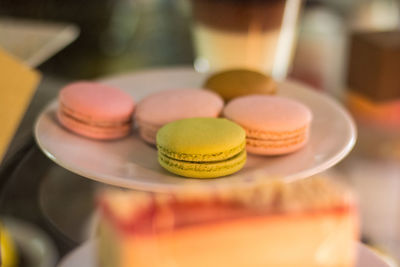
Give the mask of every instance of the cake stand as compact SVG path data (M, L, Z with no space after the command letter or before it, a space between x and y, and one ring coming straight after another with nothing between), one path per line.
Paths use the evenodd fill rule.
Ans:
M83 177L95 180L102 183L121 187L147 191L159 192L175 190L188 185L204 186L227 185L234 183L250 182L261 175L265 177L278 177L288 182L308 177L321 172L333 166L346 156L352 148L356 139L356 128L351 117L343 107L331 98L295 81L285 81L278 83L278 95L285 96L300 101L310 108L314 116L311 128L310 139L307 145L299 151L289 155L274 157L266 157L250 155L244 168L236 174L216 179L186 179L167 172L160 167L157 161L157 152L156 148L147 144L140 139L135 128L132 135L125 138L113 141L98 141L79 136L63 128L58 122L55 115L58 106L57 99L53 100L42 112L36 121L34 132L37 143L43 152L52 160L64 168ZM189 68L174 68L147 71L128 74L101 80L102 83L118 87L130 94L137 101L152 93L173 88L200 88L204 81L206 75L200 74Z
M58 122L55 115L58 105L56 98L41 112L35 124L34 133L37 144L46 156L65 169L80 176L99 182L99 185L108 185L153 192L162 192L176 190L188 185L204 186L227 185L235 183L250 183L255 179L263 176L266 180L270 177L279 178L286 182L302 179L319 173L335 165L349 153L355 144L356 136L356 129L352 118L342 106L332 99L302 84L290 80L278 83L278 95L284 96L298 100L310 108L314 116L310 133L310 140L306 146L298 152L288 155L276 157L265 157L249 155L245 167L236 174L216 179L189 179L176 176L167 172L161 168L157 162L157 152L156 148L145 143L140 139L135 128L132 135L122 139L113 141L98 141L79 136L63 128ZM103 83L118 87L130 94L137 102L149 94L163 90L177 88L200 88L207 76L198 73L190 68L170 68L131 73L99 80ZM76 266L77 262L89 267L95 266L93 254L94 245L93 241L88 241L64 259L59 266L63 267ZM360 245L359 250L362 260L372 254ZM43 198L41 205L44 210L49 209L51 202ZM62 189L58 188L59 195L62 195ZM46 191L40 195L47 196ZM372 266L386 266L377 264Z

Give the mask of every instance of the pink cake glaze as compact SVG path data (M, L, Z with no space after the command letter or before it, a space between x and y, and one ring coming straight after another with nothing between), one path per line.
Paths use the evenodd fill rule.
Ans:
M119 89L97 83L81 81L83 82L76 82L66 86L60 91L59 98L60 105L74 111L75 115L83 119L106 121L122 121L129 120L134 109L134 101L130 95Z
M215 93L210 91L198 89L172 89L153 94L145 98L140 102L138 104L135 111L135 119L138 125L141 129L140 132L152 133L156 133L159 128L165 124L180 119L198 117L218 117L223 107L223 99ZM155 134L150 135L146 135L145 141L155 144Z
M301 148L307 143L309 136L309 128L312 118L312 114L308 107L299 102L288 98L276 96L256 95L252 95L237 98L228 103L223 112L225 117L232 120L240 125L246 130L247 142L247 151L254 154L273 155L279 155L293 152Z
M60 91L59 98L59 107L57 113L57 117L60 123L68 129L74 132L87 137L97 139L116 139L128 135L132 127L132 115L134 108L134 102L130 95L118 89L100 84L91 82L76 82L67 86Z

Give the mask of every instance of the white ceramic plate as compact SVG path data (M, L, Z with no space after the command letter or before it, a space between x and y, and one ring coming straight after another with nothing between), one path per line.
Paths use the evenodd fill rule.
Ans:
M57 267L74 267L79 266L92 267L96 267L95 248L95 242L92 240L86 242L82 245L73 251L62 259ZM391 267L384 262L373 252L362 244L358 244L358 261L356 267Z
M162 169L157 162L157 152L155 148L144 143L136 133L124 139L104 142L92 140L73 134L59 125L54 114L58 105L56 99L41 113L35 125L35 137L38 144L48 157L63 167L82 176L108 184L129 188L152 191L174 190L185 184L196 184L209 185L214 183L227 184L236 181L248 180L257 173L262 172L271 177L281 177L287 181L308 177L329 168L345 157L352 148L356 139L356 130L352 119L349 115L338 103L326 96L298 83L287 81L279 84L278 94L292 98L304 103L312 110L314 117L311 129L311 138L306 147L295 153L289 155L276 157L249 156L245 167L236 174L223 178L203 180L178 177ZM121 88L130 94L138 101L151 93L170 88L193 88L200 87L204 80L204 76L188 68L173 68L140 72L102 80L106 84L113 85Z

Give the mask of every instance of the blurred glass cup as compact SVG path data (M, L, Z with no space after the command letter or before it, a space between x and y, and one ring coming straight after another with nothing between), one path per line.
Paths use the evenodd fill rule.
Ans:
M199 72L217 71L225 69L243 67L258 70L271 75L277 79L285 78L290 64L295 37L297 20L301 6L301 0L191 0L194 21L192 29L196 54L195 67Z

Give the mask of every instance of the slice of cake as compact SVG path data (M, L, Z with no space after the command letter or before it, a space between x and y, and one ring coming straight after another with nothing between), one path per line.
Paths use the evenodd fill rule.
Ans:
M214 188L210 190L204 190L189 188L183 191L169 194L156 194L127 191L105 191L100 194L99 203L100 217L98 251L100 267L270 267L349 267L355 264L355 247L358 236L358 219L354 200L350 192L326 179L318 178L310 178L302 181L287 184L277 181L239 188L235 186L228 188Z

